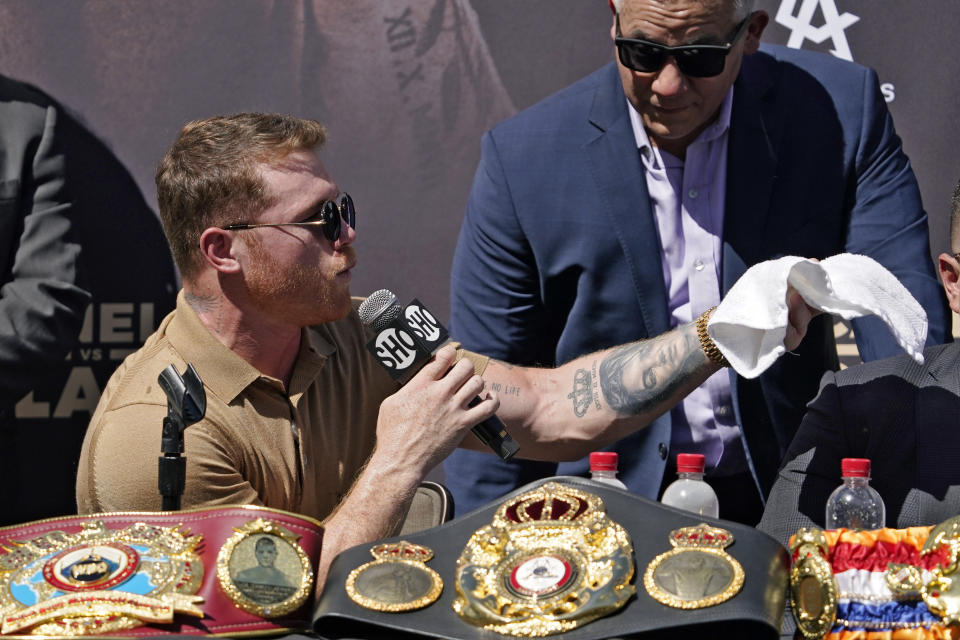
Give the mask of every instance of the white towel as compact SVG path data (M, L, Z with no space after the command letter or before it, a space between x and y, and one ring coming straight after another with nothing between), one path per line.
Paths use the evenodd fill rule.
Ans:
M919 363L923 362L922 352L927 332L927 319L925 311L904 286L886 269L869 257L852 254L841 254L816 262L805 258L789 256L756 264L745 272L720 303L708 322L708 333L737 373L747 378L756 378L786 351L783 342L788 324L787 289L791 284L811 307L849 319L873 314L879 316L887 325L902 348Z

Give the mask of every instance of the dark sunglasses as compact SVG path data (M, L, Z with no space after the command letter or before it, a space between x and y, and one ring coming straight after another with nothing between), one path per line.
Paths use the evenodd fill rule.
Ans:
M356 212L352 199L346 192L339 196L338 202L330 201L324 202L319 212L306 221L298 222L274 223L245 223L231 224L221 228L225 230L243 230L261 227L280 227L289 226L312 227L322 227L323 234L331 243L335 243L339 238L341 233L341 219L352 228L356 230Z
M727 39L727 44L695 44L675 46L667 46L646 40L621 37L619 14L616 18L616 45L620 62L626 67L635 71L646 73L658 72L664 66L668 57L673 57L679 69L684 75L692 77L712 77L720 74L724 69L726 57L734 45L744 33L752 15L751 13L738 24Z

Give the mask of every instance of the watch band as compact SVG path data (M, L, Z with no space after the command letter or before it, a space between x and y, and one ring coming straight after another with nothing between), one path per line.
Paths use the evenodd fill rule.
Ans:
M721 367L731 367L730 363L717 346L710 336L707 330L707 326L710 318L716 307L716 305L703 312L696 320L696 328L701 347L709 359Z

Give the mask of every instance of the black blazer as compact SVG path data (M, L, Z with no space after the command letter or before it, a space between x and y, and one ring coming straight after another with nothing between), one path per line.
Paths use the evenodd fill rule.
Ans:
M784 543L802 526L824 527L825 503L830 493L839 485L842 457L865 457L872 460L872 484L886 502L886 526L899 528L936 524L960 513L960 429L956 428L960 413L960 344L952 343L926 349L924 365L918 365L906 355L868 363L823 376L819 395L812 401L782 465L758 527Z

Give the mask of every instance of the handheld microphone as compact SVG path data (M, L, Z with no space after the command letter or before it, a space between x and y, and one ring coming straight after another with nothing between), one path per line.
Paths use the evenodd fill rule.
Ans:
M375 336L365 345L385 370L397 381L404 384L431 359L436 351L448 341L450 335L432 313L416 298L403 308L393 293L385 288L371 294L360 306L358 310L361 321ZM509 460L520 448L515 440L510 436L502 422L495 415L471 428L474 435L484 444L488 446L503 460ZM469 404L473 407L482 400L476 396Z

